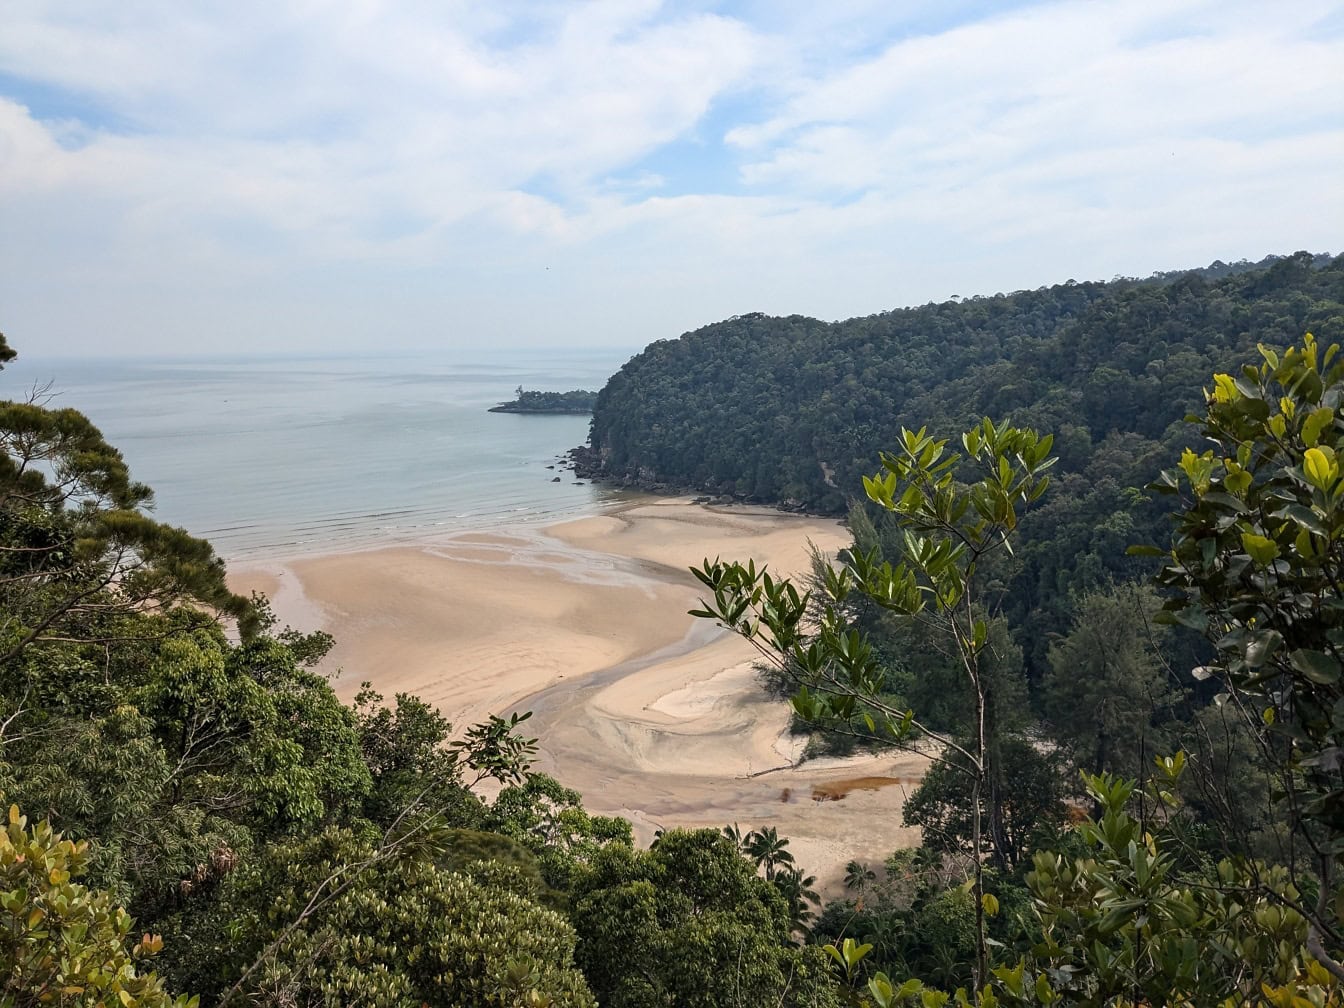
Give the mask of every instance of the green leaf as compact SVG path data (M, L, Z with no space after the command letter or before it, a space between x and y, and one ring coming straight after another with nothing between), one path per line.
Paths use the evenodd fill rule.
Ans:
M1305 445L1313 448L1319 441L1322 433L1334 420L1334 410L1328 407L1321 407L1311 412L1304 421L1302 427L1302 438Z
M1273 513L1274 518L1288 519L1312 533L1323 536L1327 534L1327 530L1319 515L1311 508L1294 502Z
M1157 617L1158 621L1174 623L1202 633L1208 631L1208 614L1201 608L1197 606L1189 606L1181 610L1159 613Z
M1325 452L1318 447L1311 447L1305 453L1303 463L1304 474L1312 486L1322 490L1328 490L1333 483L1337 474L1335 466Z
M1278 631L1271 629L1262 629L1252 633L1249 640L1246 644L1243 652L1246 663L1252 669L1261 668L1283 643L1283 637Z
M1052 1004L1058 997L1052 988L1045 973L1040 973L1035 982L1035 992L1038 999L1042 1004L1047 1005Z
M1331 685L1339 681L1341 674L1340 664L1331 656L1323 652L1307 649L1300 649L1290 653L1289 658L1291 665L1313 682L1322 685Z
M1266 565L1272 562L1280 555L1279 547L1274 541L1256 533L1245 532L1241 533L1241 541L1244 549L1256 563Z

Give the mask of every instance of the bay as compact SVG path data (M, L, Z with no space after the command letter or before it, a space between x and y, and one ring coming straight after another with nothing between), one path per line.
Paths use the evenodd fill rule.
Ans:
M155 489L155 517L209 539L227 560L349 550L426 539L468 529L545 522L593 512L618 494L577 480L558 466L558 456L587 439L588 416L491 414L487 407L514 397L517 386L541 390L598 389L633 350L548 350L478 352L469 359L436 354L327 358L57 359L23 354L0 374L0 396L17 400L36 395L52 407L72 407L86 414L125 458L133 476Z

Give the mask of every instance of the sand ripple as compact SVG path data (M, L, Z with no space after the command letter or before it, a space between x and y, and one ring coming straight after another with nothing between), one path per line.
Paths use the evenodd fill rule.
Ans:
M772 824L790 839L798 861L833 889L850 858L876 862L890 850L915 842L915 832L901 826L900 808L907 790L924 770L924 758L903 754L810 762L789 770L800 754L798 740L788 732L788 707L761 694L751 667L755 654L748 642L686 615L701 593L686 568L708 557L756 560L781 573L805 569L808 539L828 553L848 544L844 530L834 522L755 509L702 507L679 499L648 499L544 530L468 533L421 545L304 558L234 571L234 588L267 590L281 619L303 629L326 628L339 642L323 668L347 700L365 679L389 697L399 692L417 693L460 725L512 710L534 710L530 731L541 738L543 768L583 794L589 811L629 817L645 843L659 827L740 824L743 829Z

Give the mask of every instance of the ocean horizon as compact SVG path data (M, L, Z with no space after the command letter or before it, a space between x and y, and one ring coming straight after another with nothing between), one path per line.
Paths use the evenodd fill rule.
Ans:
M247 561L430 540L464 530L547 523L598 511L621 496L559 469L559 457L588 438L588 416L488 413L488 407L513 398L518 387L543 390L598 389L636 350L498 350L467 355L429 352L362 356L216 356L77 359L26 354L20 345L20 357L0 372L1 398L21 400L36 396L51 408L71 407L85 414L123 455L133 478L154 488L156 518L209 540L224 559Z

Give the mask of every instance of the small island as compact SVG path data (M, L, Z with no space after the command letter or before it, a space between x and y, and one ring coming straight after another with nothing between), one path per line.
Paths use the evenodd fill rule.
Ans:
M488 408L490 412L558 414L580 414L593 412L598 393L596 391L574 390L563 392L549 392L526 390L520 386L516 390L517 399Z

